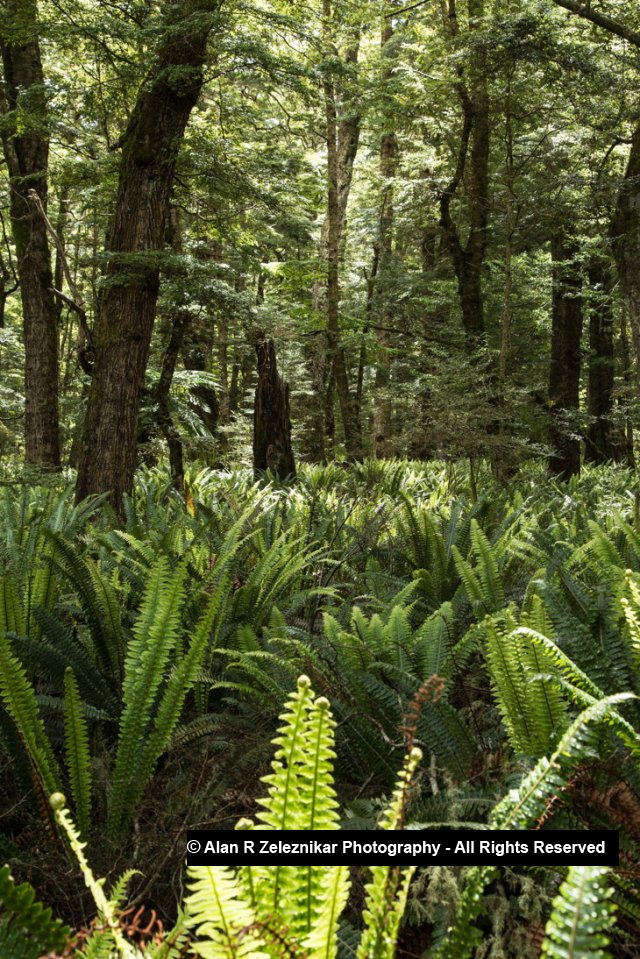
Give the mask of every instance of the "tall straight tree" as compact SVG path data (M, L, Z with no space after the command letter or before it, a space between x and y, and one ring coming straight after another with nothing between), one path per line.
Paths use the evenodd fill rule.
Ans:
M608 262L595 258L588 268L588 277L590 290L589 309L589 353L587 406L591 419L585 437L585 461L597 464L622 458L619 439L614 433L611 420L613 405L615 362L614 349L614 318L612 304L613 284Z
M396 173L398 153L398 143L394 127L394 102L389 90L394 68L392 39L394 32L391 9L384 11L381 39L383 98L382 116L384 127L380 140L380 175L381 181L380 202L378 218L376 292L377 319L376 332L380 353L376 367L373 418L373 445L375 458L381 459L391 456L391 403L390 386L391 364L391 338L390 329L393 324L393 308L389 291L390 271L393 255L394 195L393 179Z
M335 382L343 426L346 454L349 459L357 459L361 454L362 444L358 420L355 395L350 388L346 356L340 333L340 243L345 220L352 171L358 143L359 123L355 114L350 125L341 128L338 117L337 87L329 68L335 57L334 17L331 0L323 0L322 13L324 57L326 69L323 79L323 89L325 108L327 152L327 198L326 217L323 225L321 254L326 263L326 283L324 291L327 355L321 364L324 368L324 383L329 396ZM343 137L341 146L339 137L342 132Z
M623 298L629 314L635 357L636 390L640 392L640 271L637 266L640 255L640 124L636 121L626 170L619 189L615 211L611 224L610 232ZM621 38L640 51L640 33L621 21L592 8L590 3L581 3L576 0L553 0L557 5L594 24L612 35Z
M327 318L331 321L327 305L329 281L339 280L339 276L329 271L329 257L333 255L336 233L339 241L344 231L354 164L360 139L360 112L350 87L348 72L357 66L360 39L358 29L344 56L345 73L340 83L328 76L324 78L323 89L328 111L327 143L336 149L335 162L328 161L335 169L337 181L337 198L327 197L332 200L331 217L327 214L323 221L318 253L326 274L313 285L313 310L324 319L324 328L313 338L315 342L307 347L308 364L313 382L315 401L310 412L311 437L306 450L313 460L324 461L333 450L333 402L334 368L330 361L327 348L329 337ZM356 429L360 433L360 421L357 408L355 413ZM336 119L335 132L331 128L333 121L332 107L335 107Z
M440 223L457 279L463 326L469 350L473 352L481 343L485 334L484 301L482 283L482 274L487 244L489 220L489 184L490 116L485 42L480 35L484 19L484 0L468 0L469 47L462 65L457 66L457 76L454 86L462 108L462 126L455 170L452 178L440 196ZM452 202L463 182L466 187L468 222L465 242L460 238L464 231L454 221L451 210ZM448 0L446 27L453 41L457 43L461 37L455 0Z
M202 86L207 43L218 9L218 0L187 0L164 3L164 29L155 63L141 89L124 136L115 211L108 242L109 259L94 331L95 361L81 447L76 495L79 501L91 493L109 492L114 508L121 511L123 494L131 492L136 464L137 420L155 314L159 283L159 266L153 251L162 250L176 161L185 128Z
M640 122L634 132L631 148L625 174L619 189L615 213L611 225L611 235L621 289L629 317L635 356L636 387L640 391L640 189Z
M549 441L552 451L549 461L549 469L552 474L566 480L580 472L580 444L575 428L570 421L571 415L578 412L581 360L582 304L582 279L576 259L577 253L576 245L560 232L551 237L551 250L553 279L551 358L549 380L550 423L549 428Z
M2 136L4 155L9 175L11 224L15 245L23 315L25 359L25 455L28 463L39 468L57 470L60 466L58 403L58 358L57 311L52 290L53 282L46 226L40 210L46 210L49 145L46 96L38 38L37 7L36 0L4 0L0 6L0 40L4 77Z

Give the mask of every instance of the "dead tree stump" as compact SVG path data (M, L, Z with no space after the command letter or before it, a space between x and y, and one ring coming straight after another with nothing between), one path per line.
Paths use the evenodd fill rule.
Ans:
M256 344L258 379L254 408L253 456L254 471L259 472L269 470L279 479L292 478L296 476L295 463L291 443L291 429L289 395L289 387L278 374L274 342L271 338L260 338Z

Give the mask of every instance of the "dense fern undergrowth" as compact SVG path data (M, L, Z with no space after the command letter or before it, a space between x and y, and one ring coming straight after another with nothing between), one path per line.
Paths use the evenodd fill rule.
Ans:
M125 955L119 942L154 955L297 955L467 957L639 955L640 945L640 525L636 476L620 468L588 470L569 485L553 485L534 467L502 487L481 472L471 487L465 467L447 463L368 462L351 466L303 467L293 487L254 481L250 473L205 471L189 477L186 501L176 495L163 472L142 473L120 525L100 499L74 506L70 487L0 487L0 863L0 953L9 957ZM366 872L322 881L345 909L339 926L289 942L290 918L260 945L218 937L221 921L207 907L205 878L190 877L201 925L183 922L186 828L233 828L239 819L259 815L276 732L302 674L320 702L330 704L332 740L323 788L335 790L335 828L385 828L409 756L423 754L401 803L405 827L612 828L620 832L619 869L431 868L393 879L398 944L376 945L371 899L377 878ZM77 847L103 877L116 939L98 941L105 914L77 863ZM71 836L48 797L61 791L67 798ZM391 909L386 876L376 894ZM248 906L229 893L236 911Z

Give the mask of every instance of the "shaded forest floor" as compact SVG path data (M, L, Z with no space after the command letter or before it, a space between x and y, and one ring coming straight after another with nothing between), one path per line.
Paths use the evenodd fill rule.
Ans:
M336 784L345 826L374 829L411 740L426 753L407 813L410 825L486 825L499 802L554 750L584 706L623 693L640 694L640 526L636 477L621 468L587 470L569 485L552 485L536 465L503 488L481 471L472 494L465 466L435 462L368 462L351 467L303 467L293 487L254 482L249 473L204 471L190 478L186 504L159 470L141 475L121 525L99 500L73 505L71 489L5 487L0 493L2 576L0 690L4 707L0 715L0 853L18 879L29 879L40 897L75 928L89 923L95 911L46 804L46 793L65 792L96 872L112 882L127 868L141 871L131 879L129 901L172 921L181 895L186 828L232 828L239 817L255 814L279 713L302 672L329 699L336 719ZM614 828L620 831L621 866L612 877L618 909L613 954L635 956L640 946L640 747L640 705L632 698L606 707L586 740L572 745L572 759L529 811L531 828ZM534 956L563 870L506 869L486 890L479 926L486 955ZM420 954L454 919L465 871L424 869L413 886L399 954Z

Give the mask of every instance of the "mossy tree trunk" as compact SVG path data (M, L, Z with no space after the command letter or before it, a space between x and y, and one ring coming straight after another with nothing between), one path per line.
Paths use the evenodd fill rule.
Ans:
M27 463L42 469L56 470L60 468L58 393L58 314L52 290L53 282L46 226L37 202L29 196L33 190L45 211L47 203L47 179L49 148L46 94L38 40L37 7L35 0L5 0L0 15L0 43L2 50L5 101L2 131L3 148L10 181L10 214L15 245L23 315L25 359L25 454ZM23 118L19 128L16 121L19 115Z
M484 0L469 0L469 48L464 65L459 67L455 87L462 109L462 126L456 166L452 179L440 196L440 223L456 276L464 331L468 349L472 354L483 345L485 334L484 300L482 279L489 225L489 181L490 111L485 41L478 34L482 27L484 18ZM463 229L454 221L451 210L452 202L462 184L466 187L467 220L466 241L462 242ZM460 36L455 0L450 0L447 17L447 28L454 41Z
M394 181L398 160L398 141L394 130L395 120L394 113L395 103L389 91L385 89L383 99L384 131L380 139L380 202L378 216L377 259L374 303L376 310L375 332L379 348L375 371L373 413L373 452L376 459L388 458L391 454L391 426L392 420L391 397L391 335L390 330L393 325L395 305L390 294L390 282L393 260L394 200ZM387 87L392 81L395 62L391 41L394 33L390 10L384 9L381 37L381 56L383 63L383 82Z
M638 123L633 136L627 167L618 194L616 208L611 227L612 240L622 295L629 316L635 363L636 391L640 394L640 200L640 123Z
M123 139L115 213L108 244L109 261L100 299L94 334L95 361L81 447L76 493L78 501L93 493L108 492L116 510L121 511L124 494L131 492L137 457L137 420L156 308L159 283L158 251L162 249L176 160L186 125L201 89L208 36L212 29L217 6L215 0L186 0L182 3L166 3L165 30L154 68L141 89Z

